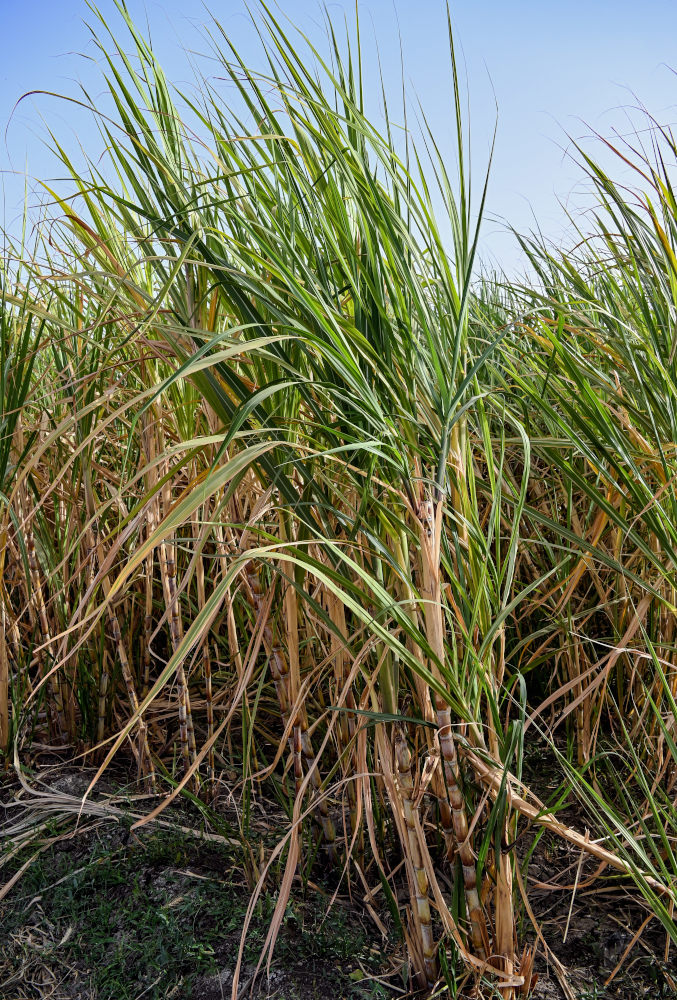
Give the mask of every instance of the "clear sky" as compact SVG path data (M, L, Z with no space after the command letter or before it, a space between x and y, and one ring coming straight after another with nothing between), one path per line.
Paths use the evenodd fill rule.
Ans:
M511 270L518 268L518 256L499 219L523 231L533 227L535 217L544 234L558 242L566 232L566 218L559 202L575 209L585 203L581 172L565 154L568 134L580 140L595 131L610 136L614 129L626 133L638 124L628 120L628 110L640 100L661 124L672 124L677 115L677 2L625 0L460 0L450 3L456 41L469 88L475 179L480 183L498 108L498 130L482 249L483 256ZM50 97L36 96L15 104L26 91L45 90L75 95L80 81L96 96L103 90L85 20L94 21L84 0L0 0L0 149L5 225L14 228L20 215L27 169L30 203L38 199L32 176L53 177L56 171L41 142L47 126L73 151L81 143L92 155L100 152L101 142L89 119ZM396 96L400 78L398 27L402 38L407 86L420 99L444 148L451 148L451 112L444 0L359 0L364 33L378 44L388 88ZM148 23L153 43L171 81L185 86L193 77L184 49L205 52L197 27L213 13L245 56L256 62L253 35L242 0L163 0L126 0L138 24ZM317 0L279 0L279 9L316 40L321 36L322 9ZM328 3L332 15L352 14L353 0ZM99 9L113 26L117 21L113 0L100 0Z

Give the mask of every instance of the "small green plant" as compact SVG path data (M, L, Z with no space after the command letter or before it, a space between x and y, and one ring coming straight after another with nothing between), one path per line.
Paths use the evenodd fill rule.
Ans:
M10 971L26 963L74 969L96 1000L133 1000L142 992L152 1000L164 999L179 982L184 996L189 997L197 979L231 967L248 901L237 854L212 843L206 852L195 838L173 831L145 834L117 846L105 837L88 841L84 847L65 850L62 842L39 855L26 871L17 890L0 903L3 934L11 944L4 955ZM381 986L369 982L369 972L378 972L386 956L373 945L364 928L337 903L330 916L313 894L303 903L288 904L275 964L289 975L313 971L321 981L329 974L348 1000L383 997ZM275 891L262 894L244 956L248 966L255 967L276 902ZM39 953L32 949L24 930L38 920L50 933ZM17 854L11 865L17 870L25 858Z

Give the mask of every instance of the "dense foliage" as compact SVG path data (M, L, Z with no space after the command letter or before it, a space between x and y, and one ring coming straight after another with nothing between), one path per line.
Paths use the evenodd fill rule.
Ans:
M514 898L522 886L516 846L524 825L553 831L632 880L674 943L676 882L677 294L677 208L670 178L677 151L672 134L656 127L653 159L631 148L619 152L638 173L632 194L580 153L598 194L594 228L568 257L523 239L535 280L530 288L477 278L476 247L485 191L473 205L452 43L457 163L448 171L431 134L396 141L387 115L381 132L365 117L359 46L337 38L330 24L327 59L260 8L265 71L249 70L216 24L210 37L233 103L204 79L200 99L173 94L145 39L126 17L125 42L99 35L117 118L98 116L109 161L79 172L54 139L77 197L58 200L32 251L9 253L2 276L0 739L18 768L32 740L68 746L105 766L126 747L161 805L183 788L209 803L228 785L242 801L243 824L251 783L261 783L288 808L289 824L271 858L284 854L287 869L264 948L273 948L297 867L306 863L313 828L328 864L351 861L396 909L390 874L404 858L410 902L399 916L415 981L429 987L445 974L447 941L472 969L488 971L503 997L529 992L531 956L518 948ZM523 770L525 749L538 745L579 798L591 834L562 824Z

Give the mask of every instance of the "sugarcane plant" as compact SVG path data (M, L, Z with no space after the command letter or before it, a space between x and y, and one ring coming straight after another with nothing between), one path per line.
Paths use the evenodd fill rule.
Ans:
M448 15L453 169L422 113L414 131L406 100L398 123L383 87L380 130L367 100L359 16L344 34L327 18L327 55L260 2L257 12L264 68L252 70L218 21L206 33L228 100L210 76L190 95L172 91L148 42L119 4L124 44L97 11L94 32L114 113L103 116L82 93L100 128L107 155L79 170L55 134L50 141L70 180L69 194L50 189L55 213L46 238L3 283L2 578L0 644L0 739L18 748L34 726L92 760L99 776L125 746L158 813L181 792L214 805L239 767L244 840L251 793L258 784L279 798L289 822L255 882L233 987L235 998L248 922L271 868L284 855L285 867L262 959L272 953L297 872L306 875L317 858L382 885L402 932L414 985L429 990L448 978L451 953L506 998L531 991L533 955L518 951L515 888L524 884L516 848L526 824L554 832L635 882L673 940L675 763L673 429L674 202L667 172L644 170L656 193L637 211L588 159L599 189L601 252L594 244L576 265L524 240L539 283L529 290L477 278L477 250L490 169L473 194L462 96ZM602 843L560 822L526 784L525 737L547 747L601 832ZM573 753L564 753L543 722L554 705L572 734ZM607 768L599 742L612 736L621 762ZM404 905L397 908L397 870L401 861ZM658 779L647 770L658 753Z

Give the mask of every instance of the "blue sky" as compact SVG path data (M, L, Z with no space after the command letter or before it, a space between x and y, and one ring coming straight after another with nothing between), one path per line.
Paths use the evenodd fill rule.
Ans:
M627 134L640 120L629 111L640 100L661 124L672 124L677 116L677 26L677 4L648 0L642 4L620 0L557 0L466 0L450 4L456 42L469 84L475 183L481 182L498 104L498 130L482 247L483 256L513 270L519 266L516 252L499 219L504 219L522 231L534 226L534 216L543 232L557 242L568 228L561 202L575 212L587 204L581 172L566 154L567 133L595 150L590 131L611 135L614 129ZM80 142L93 156L99 153L102 144L90 120L70 106L41 95L16 103L27 90L46 90L75 95L80 81L97 97L103 89L85 20L94 21L83 0L0 0L0 160L6 226L15 229L23 200L25 168L28 172L29 203L39 198L33 176L53 177L57 171L40 142L48 126L75 153ZM360 0L361 19L366 40L377 41L389 91L396 96L400 78L398 27L403 40L407 88L420 99L444 148L451 148L451 108L444 6L442 0ZM128 0L128 8L139 24L148 23L155 48L171 81L186 85L193 77L184 50L206 51L197 27L213 13L245 56L256 63L256 46L242 0L214 0L206 5L195 0ZM297 26L318 40L323 11L316 0L279 0L279 7ZM99 8L113 26L117 19L113 0L101 0ZM332 15L352 14L352 1L327 4Z

